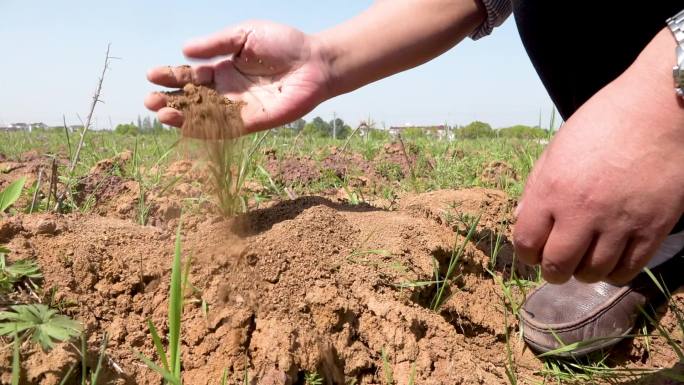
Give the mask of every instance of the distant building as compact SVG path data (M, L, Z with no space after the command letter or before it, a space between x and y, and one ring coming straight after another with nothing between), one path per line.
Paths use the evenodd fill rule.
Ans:
M36 129L41 130L41 129L43 130L48 128L48 125L42 122L39 122L35 123L30 123L29 126L29 131L35 130Z
M26 123L11 123L10 126L11 130L14 131L30 131L30 125Z

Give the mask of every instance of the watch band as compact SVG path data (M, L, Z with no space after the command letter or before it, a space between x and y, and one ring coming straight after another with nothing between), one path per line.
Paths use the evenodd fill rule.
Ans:
M673 68L673 74L676 86L676 91L678 95L684 98L684 9L680 12L667 20L667 24L673 34L676 41L677 41L676 56L677 59L676 64Z

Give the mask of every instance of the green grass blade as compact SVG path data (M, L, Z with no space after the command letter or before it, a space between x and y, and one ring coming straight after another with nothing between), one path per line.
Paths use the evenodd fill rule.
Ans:
M391 366L389 362L389 359L385 349L383 348L381 352L383 363L383 371L385 378L385 384L388 385L393 385L394 383L393 374Z
M75 369L78 364L79 363L72 364L60 382L59 385L64 385L68 383Z
M85 332L81 337L81 383L82 385L86 385L86 379L88 355L86 339Z
M178 378L180 377L180 328L182 309L182 276L181 253L181 222L179 221L176 237L175 247L172 267L171 280L169 310L169 344L170 368L172 373Z
M226 385L228 384L227 379L227 369L224 369L223 372L221 379L221 385Z
M644 271L650 278L654 283L661 293L667 296L667 293L663 286L662 286L660 282L655 276L650 269L646 267L645 269L644 267Z
M26 181L26 177L25 176L12 183L3 190L0 194L0 213L4 212L8 208L17 201L20 196Z
M169 366L167 356L164 350L164 348L158 333L152 321L148 319L147 321L148 325L153 341L156 350L163 367L165 370L169 371Z
M416 365L415 361L412 365L412 367L408 383L408 385L415 385L416 369Z
M101 369L103 360L108 343L108 336L106 332L105 332L101 346L99 352L95 371L91 373L90 385L97 385L97 383Z
M151 369L159 374L169 383L175 385L181 385L179 378L175 377L172 373L160 367L153 362L148 358L142 354L136 351L135 353L141 361L142 361Z
M15 329L13 336L13 356L12 361L11 384L14 385L19 385L21 368L20 361L20 349L21 339Z

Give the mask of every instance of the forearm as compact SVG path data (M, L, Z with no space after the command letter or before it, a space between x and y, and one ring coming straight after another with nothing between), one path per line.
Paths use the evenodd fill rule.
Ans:
M464 38L483 22L486 13L479 0L385 0L379 1L363 13L347 22L316 35L315 39L320 46L321 55L328 64L329 72L329 97L349 92L372 82L427 62L445 52Z
M651 119L649 126L653 128L662 127L668 127L674 124L680 127L680 133L684 135L684 103L681 98L677 96L674 90L675 86L672 74L672 68L675 63L675 51L676 43L669 29L663 28L645 48L631 66L610 85L614 87L621 87L622 97L634 103L627 103L631 109L636 108L640 114Z

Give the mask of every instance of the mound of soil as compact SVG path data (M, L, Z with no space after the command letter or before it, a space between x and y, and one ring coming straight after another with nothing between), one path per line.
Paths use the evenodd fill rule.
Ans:
M320 179L322 174L315 160L307 156L288 157L281 160L274 157L268 157L265 163L265 168L273 180L286 186L290 186L294 184L303 184L305 185Z
M430 286L413 287L407 283L432 280L435 259L443 269L451 254L456 239L452 226L436 215L447 206L456 215L477 211L482 214L479 233L498 231L502 215L507 215L510 202L504 194L492 190L438 191L409 198L397 211L383 211L367 205L349 206L313 196L280 203L231 220L184 218L183 256L192 257L190 276L191 288L186 293L182 335L183 382L187 384L217 384L226 369L231 383L242 383L246 372L252 384L302 384L304 373L318 371L329 384L385 384L384 351L397 385L407 385L414 367L416 384L506 384L505 368L506 334L517 326L511 315L505 323L503 300L494 280L484 269L492 263L486 247L476 240L467 245L457 280L443 306L436 312L427 308L435 290ZM57 288L52 301L86 326L92 367L104 331L111 337L100 384L158 384L162 379L139 362L135 350L154 358L155 354L145 321L150 318L164 334L174 230L137 226L128 221L92 215L22 215L0 222L0 229L12 252L10 259L35 258L43 269L45 289ZM47 354L27 344L22 347L23 377L28 384L56 384L79 358L74 346L65 343ZM511 345L520 378L538 379L539 362L513 337ZM663 343L652 340L648 365L674 365L676 358ZM11 349L0 350L0 383L9 383ZM640 366L644 349L628 344L624 360ZM676 321L669 313L662 324L674 331ZM498 272L511 270L502 264Z

